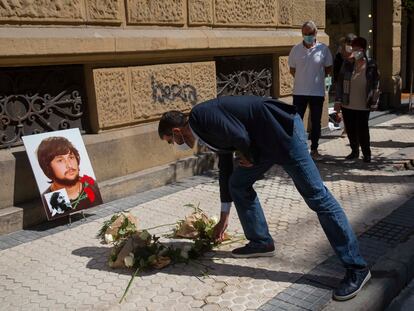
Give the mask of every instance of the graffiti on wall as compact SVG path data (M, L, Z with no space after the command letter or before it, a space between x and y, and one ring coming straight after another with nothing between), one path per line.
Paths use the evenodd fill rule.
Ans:
M190 84L177 84L165 85L162 83L157 81L153 75L151 78L152 95L154 102L164 104L175 100L180 99L184 102L189 102L194 106L197 102L197 91L195 87Z

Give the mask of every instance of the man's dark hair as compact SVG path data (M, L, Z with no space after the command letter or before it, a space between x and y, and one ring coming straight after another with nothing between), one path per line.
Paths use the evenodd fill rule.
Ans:
M364 51L366 50L367 46L367 40L365 38L361 37L356 37L356 38L352 40L352 46L356 46L364 49Z
M38 147L37 152L38 161L41 168L46 176L50 179L54 179L54 174L52 169L50 163L55 157L61 155L65 155L71 153L76 157L79 166L80 160L80 156L78 150L74 147L70 141L63 137L50 137L43 140Z
M161 118L159 122L158 133L159 133L159 137L162 139L164 135L171 136L172 134L172 128L177 127L182 127L186 125L187 123L187 118L185 114L179 111L176 111L172 110L174 111L169 111L164 113Z

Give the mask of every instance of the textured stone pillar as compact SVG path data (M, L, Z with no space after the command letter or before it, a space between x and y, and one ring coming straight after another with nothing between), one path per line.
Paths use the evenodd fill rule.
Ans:
M382 100L387 104L393 107L398 107L401 103L401 0L385 0L380 2L376 2L377 7L376 26L376 56L380 72L381 72L381 88L383 93Z

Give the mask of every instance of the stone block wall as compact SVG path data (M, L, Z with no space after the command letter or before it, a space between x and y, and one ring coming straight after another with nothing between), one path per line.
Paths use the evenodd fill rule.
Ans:
M156 120L164 112L173 109L177 110L188 111L197 103L215 97L216 93L215 62L198 62L196 63L183 63L142 66L92 69L94 96L96 100L97 116L96 125L98 130L119 126Z
M290 69L288 63L288 56L281 56L279 57L278 58L278 64L277 68L278 72L278 83L279 87L277 93L279 97L282 97L291 95L293 90L293 83L294 79L292 75L290 73Z
M2 0L0 7L0 23L6 24L65 24L82 25L99 23L104 24L149 25L172 25L177 27L206 25L231 27L238 26L268 27L287 26L300 26L306 19L313 19L323 28L325 19L324 12L324 0L213 0L115 0L33 0L29 2L25 0Z
M69 1L61 0L35 0L31 1L21 0L3 0L0 6L0 22L5 23L19 23L23 24L30 23L40 23L44 24L65 23L74 24L93 23L98 21L101 23L121 23L121 18L122 0L73 0Z
M377 4L377 17L376 32L382 35L377 36L377 41L376 60L378 63L381 74L381 86L383 101L391 104L391 106L398 107L401 103L401 46L401 17L402 15L401 0L387 0Z

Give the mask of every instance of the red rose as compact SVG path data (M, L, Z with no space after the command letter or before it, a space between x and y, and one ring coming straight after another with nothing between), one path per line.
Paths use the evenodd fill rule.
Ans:
M90 201L90 202L94 202L95 198L95 195L92 189L88 187L85 187L84 190L87 196Z
M89 176L85 175L81 177L80 180L83 183L87 183L89 185L94 185L95 182L94 179Z

